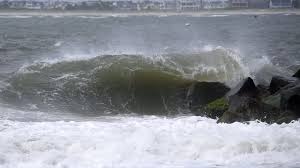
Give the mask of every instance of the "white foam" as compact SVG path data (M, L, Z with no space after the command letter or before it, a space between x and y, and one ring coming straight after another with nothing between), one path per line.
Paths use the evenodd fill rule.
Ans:
M59 41L55 43L54 45L55 47L59 47L64 43L62 41Z
M89 59L97 57L97 54L91 54L79 53L77 54L64 54L60 57L54 58L48 58L36 61L35 63L45 62L51 64L55 64L55 63L67 61L68 62L72 61L89 60Z
M214 50L215 47L211 45L204 45L202 49L202 50L206 52L210 52Z
M56 18L62 18L66 16L62 15L51 15L51 17Z
M109 17L107 16L77 16L78 18L89 19L101 19Z
M248 66L244 64L241 53L237 50L220 46L205 45L201 48L193 50L196 51L195 58L192 63L187 66L180 68L189 70L185 72L181 72L186 76L197 80L214 81L224 82L230 86L234 86L242 79L250 75L250 71Z
M0 18L13 18L24 19L31 18L34 16L24 15L0 15Z
M300 154L300 122L280 125L269 125L253 122L249 124L233 123L235 124L216 124L215 120L199 117L186 117L170 118L148 117L106 117L98 121L78 122L20 122L4 120L0 120L0 167L18 167L22 168L51 167L67 167L78 168L87 167L91 168L112 167L124 167L128 168L141 167L242 167L285 167L292 166L296 167L300 166L299 158Z
M185 26L191 26L191 24L189 23L185 23Z
M230 15L224 15L218 14L216 15L210 15L207 17L225 17Z

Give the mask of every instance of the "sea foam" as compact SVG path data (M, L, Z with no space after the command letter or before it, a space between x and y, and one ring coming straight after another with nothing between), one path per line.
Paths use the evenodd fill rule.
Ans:
M158 117L149 116L145 117L128 117L116 116L114 117L105 117L99 118L95 121L73 122L60 121L52 122L22 122L6 120L0 120L0 167L20 167L24 168L49 167L67 167L78 168L87 167L91 168L108 167L185 167L279 167L283 164L287 167L300 167L300 126L299 122L288 124L276 125L278 124L268 125L264 123L252 122L248 124L237 123L231 124L217 124L215 120L200 117L190 116L184 116L172 118Z

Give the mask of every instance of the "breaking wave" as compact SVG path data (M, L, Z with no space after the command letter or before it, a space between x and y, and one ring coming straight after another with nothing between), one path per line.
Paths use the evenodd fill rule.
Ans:
M137 55L104 55L85 59L79 58L73 59L67 58L49 62L41 61L35 63L21 68L18 72L14 73L6 82L8 86L1 90L1 97L4 102L28 109L45 109L71 111L75 111L100 114L129 113L133 111L143 114L175 114L184 111L185 92L190 84L197 81L220 82L224 82L229 86L249 74L248 70L242 63L240 56L232 50L227 49L220 47L216 48L207 48L201 52L190 54L169 54L153 56Z

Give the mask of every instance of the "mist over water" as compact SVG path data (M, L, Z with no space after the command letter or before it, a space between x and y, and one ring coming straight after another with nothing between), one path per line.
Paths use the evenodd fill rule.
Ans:
M250 15L172 16L128 16L124 15L102 16L11 16L0 17L0 167L142 167L296 167L300 167L300 129L299 120L293 123L279 125L275 124L269 125L255 121L249 123L217 124L216 120L193 116L183 107L179 107L174 90L180 88L193 81L225 82L230 88L246 76L254 77L257 83L268 84L273 74L291 75L300 64L300 15L260 15L256 18ZM154 107L148 111L143 106L150 107L152 102L163 102L163 109ZM160 95L159 100L154 95Z

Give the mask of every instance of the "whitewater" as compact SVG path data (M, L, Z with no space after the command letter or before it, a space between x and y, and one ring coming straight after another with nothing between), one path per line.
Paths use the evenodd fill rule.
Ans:
M14 14L0 16L0 168L150 168L154 167L171 168L228 168L247 168L254 167L263 168L300 168L300 120L287 124L268 124L258 121L231 124L219 123L215 120L194 115L184 107L179 105L183 100L174 93L174 88L182 87L193 81L222 82L232 88L244 77L251 76L259 84L267 84L273 75L290 75L300 65L299 36L300 17L296 15L277 14L259 15L256 19L251 15L213 15L209 17L182 15L165 15L161 16L145 15L107 16L73 15L54 17Z
M105 117L90 121L63 121L41 122L19 122L7 120L1 120L0 128L1 132L0 137L0 145L1 167L89 167L93 168L106 167L228 167L299 167L300 126L298 122L280 125L275 124L269 125L264 123L254 122L247 124L238 123L230 124L216 124L215 120L200 117L190 116L185 116L172 118L149 116L139 117L125 116L116 116L114 117Z

